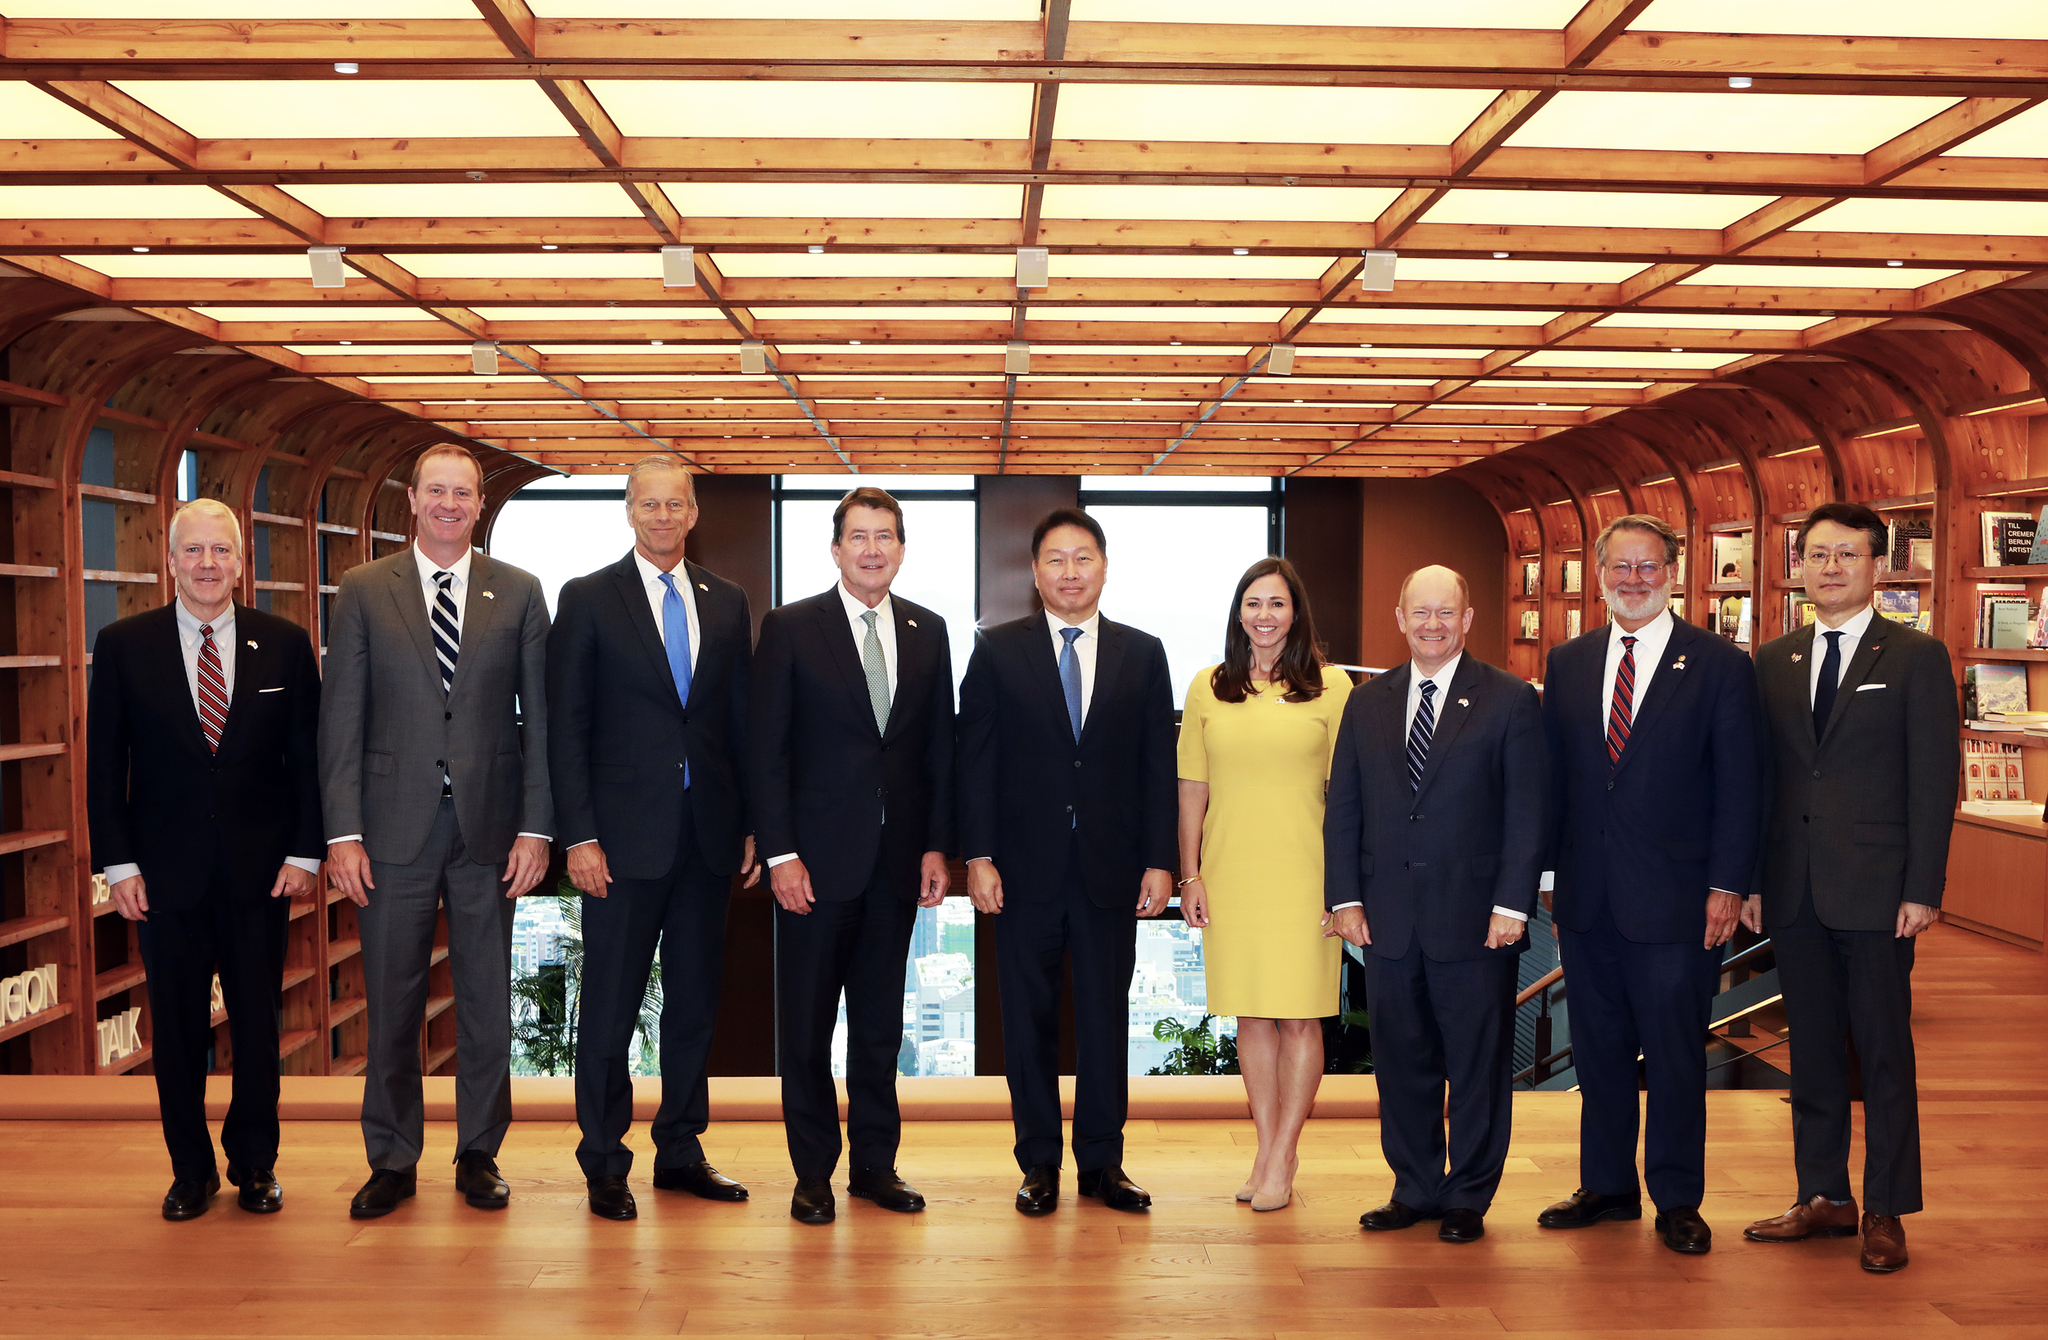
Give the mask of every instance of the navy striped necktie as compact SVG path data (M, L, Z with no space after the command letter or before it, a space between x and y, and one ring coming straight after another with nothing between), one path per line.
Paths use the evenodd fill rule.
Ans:
M1432 680L1425 680L1419 685L1421 697L1408 734L1406 753L1412 790L1418 790L1433 736L1434 722L1433 697L1438 685Z
M438 590L430 620L434 644L444 693L450 692L459 655L460 637L459 616L452 595L453 571L443 570L433 574Z

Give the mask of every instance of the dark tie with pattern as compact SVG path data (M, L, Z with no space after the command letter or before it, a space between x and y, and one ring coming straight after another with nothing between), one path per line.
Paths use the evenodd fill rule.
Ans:
M445 570L433 573L438 590L430 619L434 644L445 694L451 690L459 654L460 636L459 617L452 595L453 572Z
M1840 630L1824 632L1828 645L1819 669L1819 680L1813 695L1813 719L1816 742L1823 736L1838 692L1841 668L1840 640L1843 635Z
M1611 766L1617 763L1630 735L1635 685L1635 664L1633 649L1638 639L1632 635L1621 638L1624 650L1615 678L1611 708L1608 720L1607 747Z
M1411 789L1419 791L1419 786L1433 736L1434 721L1433 696L1438 686L1433 680L1425 680L1419 685L1421 697L1408 734L1406 752Z
M211 624L201 625L202 644L198 660L198 704L203 733L210 752L216 752L228 716L229 699L221 660Z
M1082 682L1075 643L1084 630L1078 627L1069 626L1059 630L1064 642L1058 661L1058 670L1074 740L1079 741L1083 727Z

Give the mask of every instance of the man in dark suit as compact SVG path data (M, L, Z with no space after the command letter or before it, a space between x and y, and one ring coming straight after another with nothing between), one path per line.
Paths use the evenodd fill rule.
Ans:
M503 1208L510 1196L495 1157L510 1121L510 952L515 900L545 874L553 821L547 772L545 668L548 615L540 584L531 574L471 550L472 534L483 505L481 467L467 448L440 444L417 458L409 492L417 538L399 553L348 570L332 607L319 748L330 881L358 906L369 1028L362 1123L372 1175L350 1203L353 1218L380 1217L414 1194L425 1129L420 1043L438 908L445 905L458 1037L456 1188L477 1209Z
M698 516L692 477L679 457L654 454L636 464L626 480L626 513L636 544L622 560L562 586L548 645L549 751L558 840L566 849L569 877L580 890L584 950L575 1069L578 1119L583 1135L578 1151L594 1215L631 1220L638 1212L626 1179L634 1157L622 1140L632 1121L631 1042L639 1022L657 942L662 956L660 1055L664 1095L652 1129L655 1186L722 1201L744 1201L747 1189L709 1165L699 1139L709 1120L706 1065L719 999L730 880L738 872L757 880L740 776L753 636L747 599L741 588L684 559L685 541Z
M273 1173L279 1146L279 1008L291 897L312 895L323 849L316 758L320 679L310 641L302 627L232 600L243 571L240 523L225 504L206 498L181 507L169 527L170 568L177 595L171 605L107 625L96 638L87 727L88 818L94 870L105 871L119 915L136 922L153 1019L153 1059L162 1123L175 1177L161 1209L166 1220L187 1220L204 1213L220 1185L204 1106L211 1024L211 980L218 971L233 1047L232 1098L221 1136L240 1207L260 1214L279 1210L283 1196Z
M1750 1225L1744 1237L1765 1243L1862 1234L1862 1268L1884 1274L1908 1264L1901 1217L1922 1208L1915 1059L1910 1016L1914 937L1933 924L1943 893L1960 764L1956 687L1947 650L1939 640L1877 616L1870 601L1888 551L1884 520L1862 505L1835 501L1812 511L1797 537L1818 622L1770 642L1758 653L1757 670L1770 730L1775 785L1764 845L1761 893L1748 899L1744 921L1772 937L1791 1039L1794 1154L1799 1199L1785 1214ZM1860 1221L1848 1174L1852 1097L1847 1048L1852 1035L1861 1067L1865 1121L1864 1211Z
M1456 1243L1477 1241L1504 1167L1510 1136L1516 966L1541 874L1549 764L1538 694L1531 685L1463 653L1474 615L1465 578L1446 567L1429 567L1409 575L1395 616L1412 652L1410 662L1372 680L1348 700L1332 764L1325 821L1327 931L1363 948L1381 1114L1382 1148L1396 1180L1390 1201L1360 1218L1363 1228L1382 1232L1441 1217L1440 1239Z
M953 692L947 631L942 617L889 592L905 553L902 506L884 490L864 486L847 494L834 511L832 553L842 578L830 591L777 608L765 617L754 663L749 754L756 831L775 899L779 1051L785 1126L797 1181L790 1214L803 1223L823 1224L836 1216L830 1179L842 1152L829 1052L841 993L846 997L849 1193L900 1213L922 1211L926 1202L895 1170L901 1130L895 1083L902 1040L903 982L917 907L937 907L950 884L945 857L953 850L952 767Z
M1698 1211L1704 1192L1706 1039L1723 950L1754 880L1762 817L1762 720L1751 659L1733 643L1673 618L1668 605L1679 546L1675 532L1658 517L1630 514L1607 524L1594 543L1594 557L1613 623L1553 648L1545 675L1544 713L1553 767L1554 912L1571 1014L1572 1057L1582 1094L1580 1189L1539 1216L1539 1226L1562 1229L1642 1216L1636 1165L1639 1054L1648 1080L1643 1180L1657 1209L1656 1228L1666 1247L1685 1254L1709 1251L1712 1233Z
M1098 521L1079 509L1058 509L1039 522L1032 539L1033 576L1044 611L986 630L979 637L962 685L959 756L961 834L974 906L994 918L1005 1062L1016 1133L1015 1156L1025 1175L1015 1203L1023 1214L1047 1214L1057 1205L1062 1146L1057 1034L1064 961L1071 959L1077 1074L1072 1138L1080 1192L1118 1210L1145 1211L1151 1198L1123 1172L1123 1129L1127 1114L1128 990L1135 963L1136 915L1158 915L1171 897L1176 856L1177 780L1173 695L1164 648L1157 638L1101 617L1098 608L1106 574L1106 540Z

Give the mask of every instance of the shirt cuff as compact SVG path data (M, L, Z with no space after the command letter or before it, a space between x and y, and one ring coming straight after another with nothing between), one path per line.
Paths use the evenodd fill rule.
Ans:
M1539 886L1539 892L1554 892L1555 886L1555 871L1543 871L1540 877Z
M584 845L591 845L597 842L597 839L589 839L569 845L565 850L572 851Z
M1362 908L1362 902L1356 900L1338 904L1329 909L1332 913L1333 912L1350 908Z
M768 858L765 864L771 868L799 858L797 853L791 852Z
M362 834L356 833L328 839L327 846L331 846L346 842L362 842Z
M1496 905L1492 909L1494 914L1504 916L1519 921L1526 922L1529 914L1516 910Z
M285 858L285 863L308 873L315 873L319 872L321 861L314 859L289 856Z
M141 869L139 863L123 863L104 867L104 876L109 886L141 875Z
M529 837L536 838L544 842L551 843L553 840L551 835L522 831L516 836L523 837Z
M1728 890L1710 886L1710 893L1720 893L1730 897L1743 898L1745 895L1738 894Z

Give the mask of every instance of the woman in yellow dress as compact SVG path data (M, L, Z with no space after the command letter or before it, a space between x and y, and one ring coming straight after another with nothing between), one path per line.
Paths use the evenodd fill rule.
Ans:
M1342 945L1324 934L1323 814L1330 761L1350 684L1347 673L1322 663L1307 597L1297 573L1285 559L1268 557L1250 566L1237 585L1222 663L1198 672L1187 691L1178 748L1182 913L1190 926L1202 929L1209 1011L1236 1018L1239 1061L1259 1139L1252 1173L1236 1197L1263 1212L1290 1204L1299 1136L1311 1109L1324 1066L1321 1019L1338 1013Z

